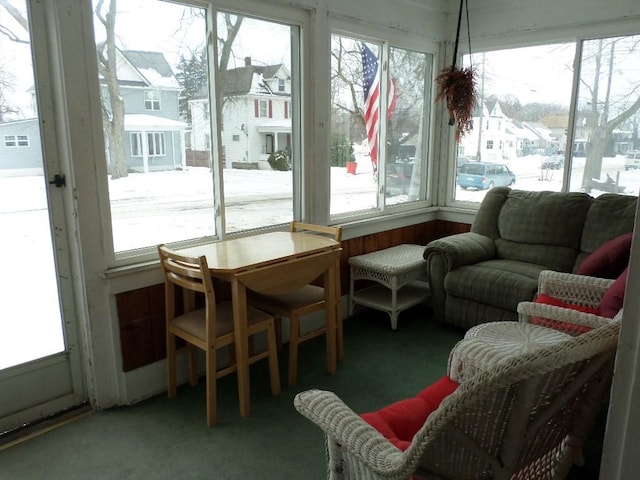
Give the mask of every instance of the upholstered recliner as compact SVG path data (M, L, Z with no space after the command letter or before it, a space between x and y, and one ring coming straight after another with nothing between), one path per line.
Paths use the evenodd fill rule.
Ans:
M466 329L483 322L517 320L517 307L520 301L531 301L536 294L539 273L547 269L562 272L576 272L583 261L604 243L633 230L636 210L637 197L614 194L603 194L596 198L577 192L534 192L498 187L488 192L480 207L469 232L438 239L429 243L424 250L432 297L432 303L437 319Z

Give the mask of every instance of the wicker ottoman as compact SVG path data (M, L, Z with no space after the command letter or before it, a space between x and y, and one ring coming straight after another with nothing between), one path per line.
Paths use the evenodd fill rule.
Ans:
M424 246L408 244L403 244L367 254L356 256L349 258L350 276L349 316L353 314L354 306L358 304L386 312L390 315L392 329L396 331L398 314L402 311L426 300L429 296L428 284L424 279L426 272L426 262L423 258ZM359 280L373 281L377 283L355 291L355 283Z

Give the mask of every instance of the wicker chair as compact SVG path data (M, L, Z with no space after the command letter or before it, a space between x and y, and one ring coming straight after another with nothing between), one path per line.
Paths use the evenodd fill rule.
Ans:
M620 324L617 318L603 322L601 326L579 336L564 336L557 342L544 345L497 363L489 370L481 371L462 382L427 419L404 452L399 449L348 407L332 392L311 390L300 393L294 399L296 409L320 427L326 434L329 479L520 479L565 478L573 463L580 460L585 437L609 391ZM493 348L489 341L485 348Z
M595 308L599 305L606 291L614 284L614 280L605 279L581 275L545 270L540 273L538 283L538 295L545 294L563 301L569 304ZM565 308L533 302L520 302L518 309L519 318L520 322L530 323L532 319L548 319L554 321L553 327L573 336L579 334L584 330L578 327L597 328L610 323L613 319ZM616 320L621 320L622 310L615 316Z

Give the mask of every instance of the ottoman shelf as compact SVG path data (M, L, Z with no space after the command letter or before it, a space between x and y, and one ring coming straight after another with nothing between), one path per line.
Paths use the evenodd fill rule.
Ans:
M393 330L397 329L397 317L400 312L425 301L429 296L428 284L424 279L426 264L422 256L425 246L404 244L382 250L349 258L350 272L350 283L349 314L352 315L356 304L387 312L390 316L391 324ZM374 281L378 284L356 290L354 283L359 280Z

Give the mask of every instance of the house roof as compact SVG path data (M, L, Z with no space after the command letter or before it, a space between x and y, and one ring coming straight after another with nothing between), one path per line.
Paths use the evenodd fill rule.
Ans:
M159 52L132 50L118 50L117 60L118 78L119 85L160 88L169 89L180 89L179 85L175 76L163 53Z
M284 70L287 75L286 68L283 64L261 66L257 65L251 65L225 71L221 79L223 96L242 95L249 93L257 93L278 95L280 92L273 92L263 80L274 78L279 71Z

